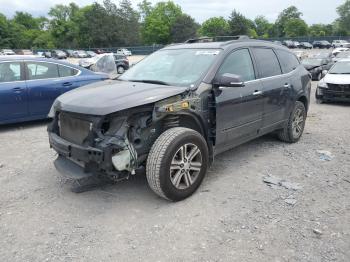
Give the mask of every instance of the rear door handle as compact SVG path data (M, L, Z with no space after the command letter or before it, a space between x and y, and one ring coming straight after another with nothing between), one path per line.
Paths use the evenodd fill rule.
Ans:
M264 92L260 91L257 90L253 92L254 97L255 96L258 95L262 95L263 93Z
M69 82L62 83L64 84L62 85L67 87L72 85L72 83L70 82Z
M285 83L284 86L284 88L289 88L291 86L287 83Z

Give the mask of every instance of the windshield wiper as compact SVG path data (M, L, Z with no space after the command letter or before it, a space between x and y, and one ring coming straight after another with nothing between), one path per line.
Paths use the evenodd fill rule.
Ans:
M169 86L170 84L166 82L157 80L129 80L127 81L134 82L140 82L145 83L156 84L165 85Z

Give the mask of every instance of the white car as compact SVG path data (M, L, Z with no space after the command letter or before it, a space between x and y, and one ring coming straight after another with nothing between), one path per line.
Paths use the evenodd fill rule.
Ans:
M348 41L344 40L334 40L332 43L333 48L342 47L349 47L350 49L350 43Z
M336 55L335 56L332 60L334 61L332 62L337 62L342 60L346 60L350 59L350 51L345 51L341 52Z
M334 64L328 72L326 71L323 72L324 77L319 81L316 91L316 99L317 103L321 103L327 101L337 101L350 102L350 59L345 59L347 60L342 60Z
M122 49L118 49L117 51L117 55L120 55L131 56L132 54L130 50L124 48Z
M15 52L13 50L9 49L2 49L0 52L2 55L15 55Z
M335 48L332 52L332 55L336 56L336 55L340 53L341 52L350 50L348 49L350 48L342 47L337 47L339 48Z

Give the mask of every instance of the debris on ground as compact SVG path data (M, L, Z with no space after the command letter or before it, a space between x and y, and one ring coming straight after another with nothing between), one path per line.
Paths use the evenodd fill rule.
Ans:
M317 229L313 229L313 232L317 235L319 236L323 234L321 230Z
M283 187L287 189L294 190L298 190L302 189L302 186L298 185L300 184L290 182L285 180L281 178L270 175L263 177L263 181L271 187L274 188L277 186Z
M324 150L317 150L317 152L319 155L320 160L325 161L331 161L334 157L331 152Z
M285 199L284 202L290 205L294 206L297 202L297 200L296 199L288 198L289 199Z

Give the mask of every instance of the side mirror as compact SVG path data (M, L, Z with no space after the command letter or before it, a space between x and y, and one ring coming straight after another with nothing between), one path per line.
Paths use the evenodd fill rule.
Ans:
M322 77L324 77L328 72L328 70L323 70L322 73Z
M214 83L214 85L221 87L242 87L244 86L244 82L239 75L232 74L228 73L225 73L215 78Z

